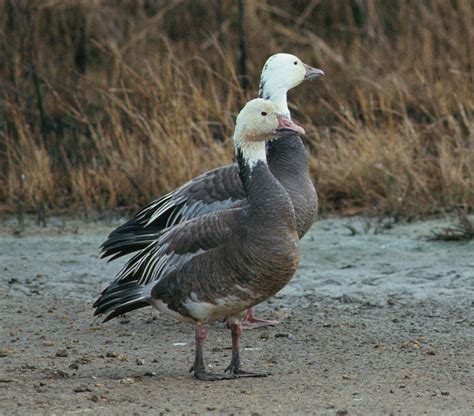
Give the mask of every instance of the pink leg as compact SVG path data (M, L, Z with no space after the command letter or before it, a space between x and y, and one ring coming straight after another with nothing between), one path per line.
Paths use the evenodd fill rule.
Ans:
M221 375L212 373L206 371L205 366L203 355L203 345L208 335L208 329L203 325L197 324L195 328L195 338L196 342L195 351L195 358L194 363L189 372L193 372L195 377L200 380L209 381L213 381L217 380L228 379L229 377L225 375Z
M268 374L260 373L262 374L251 372L245 371L241 369L240 355L239 352L240 338L242 329L240 324L232 324L230 326L232 334L232 356L230 365L226 368L225 372L229 372L229 376L234 377L266 377Z
M252 329L269 326L274 326L278 324L278 321L272 320L266 320L255 318L254 312L254 308L252 307L247 310L247 314L245 319L241 324L243 329Z

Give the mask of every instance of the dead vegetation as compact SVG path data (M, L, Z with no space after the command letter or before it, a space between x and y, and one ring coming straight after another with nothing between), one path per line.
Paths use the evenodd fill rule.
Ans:
M441 228L437 228L433 230L431 236L428 237L429 240L434 241L468 241L474 239L474 221L470 219L465 209L456 208L452 216L455 224L452 226Z
M245 100L256 95L261 66L270 54L282 51L294 53L310 64L323 68L327 74L323 80L302 86L289 94L294 117L305 125L312 170L324 211L337 210L345 214L373 211L396 218L440 212L459 206L474 207L473 72L473 4L469 0L401 2L336 1L332 2L246 1L246 14L243 23L247 44L250 89L244 93L239 72L239 6L235 0L167 1L150 0L115 2L109 1L8 0L0 4L1 49L0 76L0 104L3 116L0 120L0 209L22 214L34 210L43 219L45 211L65 210L100 211L122 207L134 208L171 189L200 172L231 161L234 153L230 139L233 118Z

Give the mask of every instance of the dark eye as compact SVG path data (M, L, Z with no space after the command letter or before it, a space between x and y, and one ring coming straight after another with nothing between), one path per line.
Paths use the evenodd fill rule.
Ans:
M296 61L294 61L294 65L297 65L299 63Z
M263 111L261 113L262 116L266 116L267 114L267 112Z

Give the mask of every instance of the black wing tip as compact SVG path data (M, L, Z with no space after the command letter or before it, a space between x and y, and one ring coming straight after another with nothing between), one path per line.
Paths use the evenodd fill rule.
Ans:
M100 247L99 256L102 259L110 257L107 261L110 262L123 256L143 250L151 244L157 241L163 232L162 228L154 230L143 229L140 233L135 234L122 235L107 239Z
M110 314L106 316L102 321L102 323L105 323L109 321L115 317L115 316L112 315L114 314Z
M147 306L150 304L143 298L143 290L144 286L135 281L130 282L114 282L102 292L99 298L94 302L93 307L95 310L93 316L108 314L103 322L105 322L117 316L133 310Z
M120 307L120 306L114 309L103 319L102 323L105 323L119 316L121 316L129 312L145 307L149 306L151 305L147 302L142 300L131 304L129 304L125 306ZM108 311L95 311L93 316L101 315L107 312Z

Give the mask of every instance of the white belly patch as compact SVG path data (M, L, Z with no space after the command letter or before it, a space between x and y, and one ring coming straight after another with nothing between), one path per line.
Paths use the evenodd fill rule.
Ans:
M184 305L194 319L203 323L209 323L221 320L246 310L249 306L248 302L234 296L227 296L223 298L216 299L216 303L211 303L200 301L196 299L188 298L184 304Z
M153 299L153 298L149 300L150 303L153 307L166 315L178 320L182 322L194 324L197 322L192 318L183 316L177 312L168 308L167 304L165 303L161 300Z

